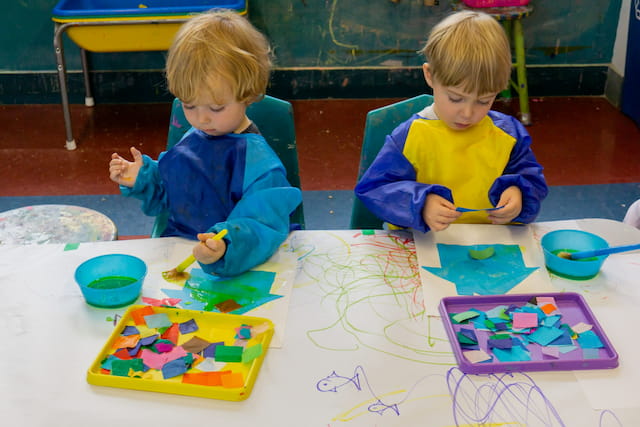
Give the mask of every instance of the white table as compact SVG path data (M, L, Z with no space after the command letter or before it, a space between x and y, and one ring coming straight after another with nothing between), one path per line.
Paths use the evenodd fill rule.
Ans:
M126 425L161 426L219 424L226 426L268 425L279 426L411 426L416 425L445 426L471 424L483 419L488 423L518 422L530 425L574 425L587 426L640 424L640 396L634 390L640 356L637 345L628 337L640 298L640 257L637 253L612 255L605 263L601 276L589 282L572 282L557 278L551 279L558 290L580 290L585 296L620 355L621 366L615 370L535 373L528 375L478 377L462 375L457 369L439 318L424 315L418 265L410 234L364 236L357 230L295 232L281 250L297 254L300 264L291 299L283 348L270 348L249 400L233 402L88 385L85 374L114 326L105 319L123 311L87 307L72 278L75 267L88 257L103 253L123 252L138 256L157 269L176 265L172 248L185 242L172 238L83 243L75 250L66 250L64 244L0 246L0 379L0 413L4 424L20 426L103 426ZM611 245L640 242L640 231L610 220L582 220L575 222L549 222L532 226L537 237L554 228L577 227L603 235ZM156 273L146 278L145 289L162 287L162 279ZM473 400L481 384L488 403ZM487 385L500 394L492 396Z

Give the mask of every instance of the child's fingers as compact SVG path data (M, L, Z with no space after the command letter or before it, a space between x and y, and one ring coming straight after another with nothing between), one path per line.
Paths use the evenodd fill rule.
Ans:
M142 153L134 147L132 146L130 149L130 151L133 157L133 161L136 163L140 163L141 164L143 162L142 157Z

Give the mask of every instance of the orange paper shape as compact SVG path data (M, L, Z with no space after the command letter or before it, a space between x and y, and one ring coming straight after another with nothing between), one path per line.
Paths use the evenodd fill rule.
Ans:
M240 388L244 386L244 382L243 377L241 373L235 373L231 372L220 376L223 388Z
M136 334L134 335L124 336L120 336L115 340L112 348L116 349L125 348L135 348L138 343L140 339L140 335Z
M161 336L161 338L166 339L170 341L175 345L177 345L179 334L180 336L179 326L177 323L173 323Z
M145 306L145 307L135 310L131 312L131 316L134 321L135 325L145 325L146 323L144 319L144 316L155 314L154 310L152 306Z
M209 386L222 386L222 376L231 374L231 371L213 371L215 372L191 373L185 373L182 378L183 383L193 384Z

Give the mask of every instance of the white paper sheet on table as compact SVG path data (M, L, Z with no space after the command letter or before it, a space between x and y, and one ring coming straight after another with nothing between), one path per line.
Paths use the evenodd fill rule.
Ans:
M437 307L443 297L458 295L455 284L425 270L422 266L435 267L441 267L437 244L466 245L481 245L494 244L519 245L521 250L524 263L526 267L540 267L512 289L510 293L541 293L554 291L544 263L544 258L539 244L533 237L532 229L528 226L508 226L481 224L452 224L444 231L423 233L413 231L422 284L425 303L425 308L428 314L437 315L438 311Z

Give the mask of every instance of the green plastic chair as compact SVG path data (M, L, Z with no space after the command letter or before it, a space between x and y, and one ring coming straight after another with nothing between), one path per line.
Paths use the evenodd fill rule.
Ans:
M251 104L247 110L247 115L256 125L266 140L279 157L285 167L289 184L301 189L293 110L292 103L266 95L261 101ZM167 141L167 150L174 146L191 127L184 114L181 102L176 98L173 102ZM168 217L166 212L156 217L151 237L160 237L166 226ZM305 229L303 206L302 202L291 215L291 223L299 224L300 228Z
M399 124L408 119L411 115L434 103L431 95L424 94L370 111L367 115L365 126L358 173L358 181L370 166L385 142L385 137L390 134ZM367 209L363 203L356 197L353 204L350 225L351 229L382 229L383 222Z

